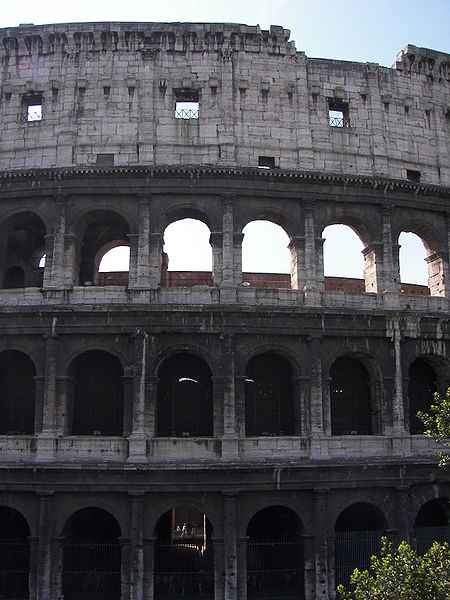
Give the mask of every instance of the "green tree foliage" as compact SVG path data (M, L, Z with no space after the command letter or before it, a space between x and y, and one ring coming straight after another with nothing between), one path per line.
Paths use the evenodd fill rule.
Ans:
M342 585L338 585L338 593L343 600L448 600L450 596L450 550L447 543L441 544L435 542L428 552L422 556L417 556L416 552L405 542L401 542L397 550L393 550L392 544L387 538L383 537L380 557L372 556L370 570L360 571L356 568L351 577L351 591L346 591Z
M441 396L437 393L434 394L434 403L431 405L429 413L419 412L417 416L424 423L426 435L436 440L440 445L450 447L450 388L448 388L446 394ZM440 451L438 454L440 461L439 466L446 467L450 465L450 456L446 452Z

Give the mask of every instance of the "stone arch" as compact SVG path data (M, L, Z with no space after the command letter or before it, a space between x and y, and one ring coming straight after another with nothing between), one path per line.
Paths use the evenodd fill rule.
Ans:
M428 280L427 284L430 295L437 296L446 296L446 278L448 274L448 247L442 236L434 225L421 215L419 219L412 219L404 221L397 226L394 233L394 239L397 245L397 251L395 257L398 272L400 273L400 250L399 237L402 232L413 233L420 238L425 248L427 256L426 260L428 267ZM408 294L410 290L404 286L404 291ZM401 281L404 284L410 283Z
M420 354L409 364L408 371L408 402L405 413L409 416L410 433L423 433L424 429L423 423L417 417L417 412L422 411L427 412L433 401L433 396L435 392L445 393L450 380L448 361L444 358L428 354Z
M214 266L213 236L211 231L203 221L189 219L182 219L172 223L164 230L163 241L162 267L161 282L165 287L190 287L196 285L211 285Z
M81 342L76 344L75 348L72 348L70 352L61 358L61 371L71 377L74 375L74 369L82 356L87 352L104 352L110 354L119 361L125 371L130 358L128 353L101 341L97 341L94 343L88 343L84 344Z
M7 597L23 600L29 598L30 551L29 541L30 531L29 525L25 517L16 509L4 504L0 504L0 573L2 586L1 591Z
M289 238L291 238L296 234L292 222L292 215L287 211L273 206L267 205L253 206L244 212L239 219L237 215L235 226L236 231L240 231L242 233L243 229L250 223L254 221L268 221L282 228L286 233Z
M259 210L255 208L246 213L245 218L240 226L242 235L241 257L244 285L259 288L291 288L292 284L294 257L291 245L293 227L291 222L281 213L271 208L263 207ZM248 227L251 231L245 231Z
M330 395L331 435L346 435L350 434L365 435L381 433L383 426L387 424L382 422L382 410L384 406L384 390L382 373L378 361L366 352L353 351L339 353L328 366L330 379Z
M280 598L291 598L293 593L303 594L304 587L303 524L297 512L279 503L269 505L255 513L248 523L246 530L247 541L246 556L246 566L247 598L258 598L262 595L275 595Z
M436 541L440 543L446 542L450 543L450 509L449 498L443 498L435 498L423 504L417 513L415 519L413 529L418 554L424 554L432 545Z
M240 537L245 537L249 524L255 515L263 510L272 506L281 506L295 513L301 524L302 532L306 531L307 525L300 516L297 503L292 501L288 498L278 497L280 496L274 494L272 495L264 496L256 501L252 502L241 516L239 529L238 533Z
M156 431L158 436L167 437L211 437L214 433L213 386L211 370L206 362L194 354L184 351L172 355L160 364L157 373L158 379Z
M165 229L172 223L185 219L191 219L200 221L208 227L210 231L218 231L219 224L212 214L193 203L185 203L177 204L169 208L162 213L159 218L161 235L163 235Z
M94 284L103 286L114 285L118 285L127 286L129 277L130 265L130 257L128 257L128 262L125 264L125 253L121 252L117 259L121 261L121 263L118 268L106 270L100 270L101 264L106 255L113 250L118 249L119 252L126 248L129 253L130 249L128 244L125 243L123 239L109 241L99 248L94 258Z
M71 431L72 435L95 435L122 436L124 425L123 421L124 411L123 367L120 361L110 353L99 350L89 350L78 355L76 359L71 363L70 371L74 382L73 389L72 422Z
M0 251L0 266L1 284L3 288L22 287L42 287L43 281L43 271L36 262L36 254L45 246L46 226L40 216L33 211L22 210L9 215L0 225L0 238L3 242Z
M193 354L206 363L214 376L220 366L220 362L212 353L205 350L203 346L190 343L181 343L179 344L172 344L161 350L156 356L154 362L154 372L157 374L162 364L176 354L185 353Z
M294 422L294 396L293 373L288 361L272 351L255 355L248 362L245 372L245 418L246 436L293 435L296 428Z
M105 247L113 241L116 243L122 242L122 245L129 246L129 234L131 233L129 223L122 215L119 211L107 209L98 209L86 213L80 218L76 224L75 229L76 234L81 244L78 260L79 268L79 281L80 285L91 284L95 281L98 255L100 250Z
M253 343L244 343L237 348L235 364L236 371L239 373L244 373L249 361L258 355L271 352L276 354L288 362L293 372L293 377L301 377L301 371L299 359L296 353L286 346L277 343L261 344L254 345Z
M173 598L212 596L214 592L215 572L213 529L211 523L202 509L193 507L190 503L182 505L178 503L159 517L155 525L154 534L155 541L154 564L155 581L154 586L154 600L159 600L169 596Z
M24 434L31 435L35 433L36 406L36 392L34 379L36 374L35 364L27 354L14 350L7 350L0 353L0 434Z
M318 273L322 273L325 278L325 260L324 251L327 247L327 236L323 233L327 227L338 226L348 227L360 241L362 246L361 253L361 277L357 273L350 278L348 274L338 273L332 275L328 274L325 279L325 289L332 291L336 289L341 290L343 283L346 287L352 285L348 289L352 291L356 291L377 292L377 280L375 248L373 244L376 236L373 225L369 224L358 214L337 206L333 212L327 210L319 219L317 232L319 232L323 241L323 245L318 254ZM351 283L349 281L341 282L340 279L362 279L365 283L356 281ZM340 255L339 248L336 255ZM348 262L352 262L349 257Z
M347 506L339 515L335 524L335 580L336 586L342 583L348 588L350 576L355 568L362 570L367 569L370 564L371 555L379 555L381 547L381 538L387 528L387 522L384 514L378 506L368 502L357 502Z
M203 498L200 500L194 496L189 494L180 495L178 495L171 501L165 500L154 506L152 503L152 516L151 523L149 523L149 537L154 536L156 526L158 521L171 509L186 506L191 506L200 512L204 513L210 522L216 536L219 531L220 531L222 524L216 509L210 504L205 502Z
M62 588L65 598L75 598L79 594L96 594L116 600L120 600L121 592L121 528L119 523L112 514L105 509L89 506L78 510L69 517L63 528L63 550Z

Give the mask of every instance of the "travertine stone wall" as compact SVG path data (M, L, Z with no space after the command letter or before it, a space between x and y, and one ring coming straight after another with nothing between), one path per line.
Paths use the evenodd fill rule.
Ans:
M450 55L408 45L398 56L392 69L377 65L309 58L296 49L288 30L273 25L268 32L246 25L217 24L89 23L20 27L0 30L1 87L0 104L1 133L0 168L13 169L91 165L112 160L114 165L199 165L258 166L258 156L273 156L276 168L380 176L405 180L407 169L420 172L420 182L448 185L450 181L448 134L450 111L449 91ZM199 119L174 119L175 92L178 88L198 93L200 108ZM349 127L330 127L328 120L329 98L348 105ZM30 123L23 119L23 103L32 96L42 96L43 120Z

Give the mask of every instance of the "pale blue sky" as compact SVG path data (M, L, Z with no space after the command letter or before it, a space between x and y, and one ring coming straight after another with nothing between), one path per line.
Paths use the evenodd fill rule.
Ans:
M375 1L359 0L228 0L224 2L205 0L130 0L79 0L75 2L56 2L52 0L23 0L19 2L0 0L0 27L18 26L21 22L39 24L61 22L118 21L209 22L230 22L261 26L265 30L272 24L281 25L291 30L291 39L295 41L297 50L305 52L308 56L377 63L391 67L398 52L409 43L450 53L450 0L379 0ZM408 250L412 266L411 272L402 274L402 280L426 283L426 274L419 275L418 265L426 267L417 252L425 254L420 241L415 248ZM330 237L325 247L326 256L325 273L360 277L361 261L359 250L353 250L353 256L359 255L352 272L340 273L331 265L332 258L338 256L336 249L326 252L332 244ZM348 247L341 233L336 243L338 247ZM271 248L271 257L275 256L272 244L268 244L265 232L263 246ZM336 268L349 263L339 255ZM279 259L280 271L285 269L286 259ZM278 269L269 266L269 271Z

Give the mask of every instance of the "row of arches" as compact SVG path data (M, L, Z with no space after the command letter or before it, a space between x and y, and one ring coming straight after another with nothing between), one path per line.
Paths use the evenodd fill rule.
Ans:
M130 269L130 238L135 237L124 217L109 210L97 210L82 219L83 226L76 238L75 274L69 273L73 285L128 285L128 273ZM213 234L204 221L188 218L171 222L162 233L160 241L161 286L191 285L201 283L211 284L214 259ZM53 252L54 236L48 236L45 224L35 213L23 212L10 217L0 225L4 244L1 250L0 263L3 269L2 288L42 287L47 251ZM258 287L292 287L292 267L296 260L291 244L292 234L275 222L264 220L253 220L243 228L242 265L244 283ZM361 283L353 291L373 291L373 260L365 234L354 223L336 222L323 228L320 239L324 240L322 269L325 277L357 278ZM431 233L426 237L427 230L410 226L398 235L398 243L393 250L398 272L394 276L398 282L429 286L429 280L435 273L428 258L438 252ZM173 272L204 272L195 276L169 276ZM265 273L265 279L251 277L251 273ZM329 279L324 282L329 289L333 289L333 281ZM409 293L421 291L413 288L404 288ZM270 277L269 274L277 274L282 277ZM65 270L72 271L67 264Z
M208 516L196 507L188 505L177 505L163 514L156 523L152 538L153 548L153 565L144 565L144 569L153 569L154 600L168 598L175 599L214 598L214 582L220 568L214 548L214 530ZM123 532L117 519L107 510L94 506L89 506L76 511L69 517L57 539L62 565L60 574L62 593L66 599L120 600L123 574ZM305 529L301 517L292 509L280 504L266 506L251 517L245 532L245 576L246 597L250 599L272 594L278 597L304 599L305 560L309 560L310 547L304 544ZM377 506L364 502L358 502L348 506L339 515L334 526L335 584L348 583L349 577L355 567L364 569L369 566L371 555L379 553L381 536L389 533L386 517ZM30 562L30 527L21 513L11 506L0 506L0 594L19 599L29 598ZM423 555L435 540L450 541L450 511L448 499L435 499L424 504L415 517L412 533L418 552Z
M205 360L190 352L178 352L162 361L157 371L156 416L156 437L211 437L215 435L214 418L214 379L211 369ZM83 352L71 364L66 378L67 392L67 412L71 418L67 428L67 435L81 435L121 436L126 434L124 424L124 370L118 358L104 351ZM240 418L244 419L246 436L281 436L301 434L297 395L298 381L288 360L274 352L265 352L250 359L245 370L243 391L244 409ZM345 355L334 360L329 373L329 392L331 419L331 435L363 435L380 434L383 430L380 413L382 409L378 377L367 361L357 356ZM26 355L16 350L0 353L0 434L34 434L39 417L36 413L36 371L32 360ZM409 368L408 407L411 433L423 433L423 426L415 415L420 410L428 410L438 387L438 376L429 357L414 359Z

